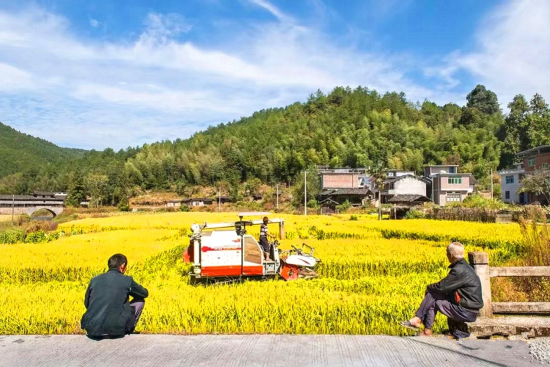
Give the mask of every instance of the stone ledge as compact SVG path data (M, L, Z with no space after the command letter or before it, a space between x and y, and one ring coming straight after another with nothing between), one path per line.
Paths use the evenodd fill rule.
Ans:
M481 317L473 323L467 323L470 332L477 338L489 338L495 335L504 336L521 335L525 338L532 338L537 337L550 336L550 317L536 316L496 316L492 318L487 318Z

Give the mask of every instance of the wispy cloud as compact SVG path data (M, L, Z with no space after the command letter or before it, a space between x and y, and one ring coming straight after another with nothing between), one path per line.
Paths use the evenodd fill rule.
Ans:
M471 74L477 82L484 84L490 89L496 92L502 105L506 106L516 94L523 93L529 98L538 92L550 100L550 31L548 26L550 18L550 2L545 0L512 0L493 10L490 15L483 20L482 24L475 37L477 43L473 52L466 53L457 51L448 57L448 63L437 70L442 77L447 79L452 83L457 81L456 76L458 72L465 71Z
M273 16L282 21L287 21L291 19L290 17L285 14L275 6L266 0L247 0L251 3L256 5L264 9L273 15Z
M245 31L235 31L229 42L213 48L189 40L194 27L182 15L150 13L144 21L144 27L132 41L109 41L82 39L73 34L68 19L39 8L26 8L17 13L0 11L0 120L25 132L47 139L64 146L95 148L134 146L165 139L183 138L210 125L246 116L259 109L286 105L305 98L317 89L329 91L336 86L366 86L380 91L404 91L411 100L431 99L443 103L457 99L445 83L428 88L408 77L411 66L403 57L390 54L376 53L338 44L329 36L317 28L294 19L265 0L248 0L274 15L277 21L249 24Z

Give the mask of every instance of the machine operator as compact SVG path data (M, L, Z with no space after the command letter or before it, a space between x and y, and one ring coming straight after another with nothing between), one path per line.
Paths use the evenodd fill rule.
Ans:
M260 231L260 239L259 243L264 253L264 256L265 260L271 260L270 258L270 254L271 246L268 240L268 237L273 239L276 237L275 236L268 233L268 227L267 225L269 221L268 217L264 217L263 220L263 224L261 224Z

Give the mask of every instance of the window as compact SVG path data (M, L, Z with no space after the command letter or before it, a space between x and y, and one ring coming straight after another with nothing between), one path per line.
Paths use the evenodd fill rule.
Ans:
M462 184L462 177L448 177L448 184Z
M534 167L535 165L535 157L530 157L528 160L528 166L530 167Z
M455 167L449 167L449 173L457 173L455 171Z
M459 202L461 201L461 197L460 193L448 193L446 197L446 201L449 202Z
M505 199L510 199L510 191L505 191Z
M506 184L513 184L514 182L514 176L512 175L508 175L510 176L506 176L505 179Z

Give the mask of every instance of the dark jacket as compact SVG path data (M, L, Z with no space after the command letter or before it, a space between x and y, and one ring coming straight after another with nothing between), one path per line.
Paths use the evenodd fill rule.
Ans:
M440 293L447 295L449 299L452 303L457 304L468 309L478 310L483 307L483 300L480 280L474 270L464 258L448 266L451 269L449 274L443 279L437 283L432 284L427 287L428 291Z
M124 335L132 331L135 323L135 318L130 306L129 300L129 296L136 298L144 298L148 296L148 291L143 287L134 281L132 278L121 273L116 269L111 269L105 273L92 278L87 289L84 302L87 310L82 317L81 322L81 328L86 330L89 335L93 336L110 335L115 336Z

